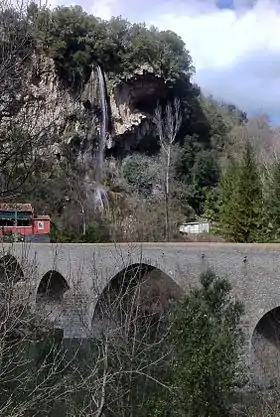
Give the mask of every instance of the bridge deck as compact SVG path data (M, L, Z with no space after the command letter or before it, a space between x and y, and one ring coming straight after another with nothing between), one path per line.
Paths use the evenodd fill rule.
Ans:
M122 242L110 243L112 242L104 243L37 243L36 242L28 243L17 242L11 243L2 243L2 248L7 248L13 246L33 246L40 247L44 246L48 247L53 246L61 246L65 247L69 246L102 247L108 247L112 248L117 247L151 247L155 248L160 247L169 247L192 248L207 247L213 249L213 248L236 249L246 249L269 250L280 250L280 243L237 243L209 242L179 242Z

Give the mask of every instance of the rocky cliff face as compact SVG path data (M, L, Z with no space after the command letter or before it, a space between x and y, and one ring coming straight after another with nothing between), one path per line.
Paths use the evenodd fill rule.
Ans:
M59 152L62 143L72 144L77 138L84 143L90 138L97 137L102 115L97 74L94 70L81 91L74 92L64 88L56 72L54 61L46 57L34 56L32 69L28 77L28 89L23 101L23 105L15 117L19 119L25 115L25 120L30 120L27 114L35 121L32 130L43 133L51 131L54 137L53 150ZM157 101L166 94L167 87L163 78L155 74L150 66L143 66L125 79L121 79L108 87L107 91L110 123L109 134L111 144L117 143L122 147L127 149L136 145L146 133L152 129L151 117L152 111Z
M30 98L29 103L35 100L39 105L39 112L37 108L36 127L52 133L54 136L55 143L53 145L58 152L61 144L65 143L69 144L75 137L79 137L85 140L89 133L89 129L96 128L97 120L95 124L92 117L90 118L80 98L80 92L74 93L63 87L58 75L57 75L54 61L45 57L36 57L30 81Z
M153 69L147 65L140 68L124 80L121 80L114 84L109 96L114 136L116 141L123 142L125 148L129 148L136 145L146 133L150 131L152 127L151 122L151 115L153 110L156 105L158 100L166 94L167 88L166 84L163 78L155 74Z

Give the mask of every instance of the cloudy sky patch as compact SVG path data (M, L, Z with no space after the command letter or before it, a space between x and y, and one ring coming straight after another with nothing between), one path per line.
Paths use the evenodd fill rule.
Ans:
M112 15L120 15L132 21L145 21L148 25L153 24L162 29L169 29L174 31L182 37L193 59L196 69L195 81L199 84L206 93L212 94L218 98L237 105L250 114L256 114L262 112L268 113L272 121L280 123L280 0L140 0L97 0L93 2L89 0L77 0L77 4L82 5L87 11L108 20ZM70 4L65 0L57 1L61 4Z

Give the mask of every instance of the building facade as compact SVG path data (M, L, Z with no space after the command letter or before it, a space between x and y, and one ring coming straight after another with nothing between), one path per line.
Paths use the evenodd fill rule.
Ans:
M0 203L0 237L2 241L30 241L37 240L40 236L42 241L47 242L49 239L51 218L47 215L36 215L33 206L29 203Z

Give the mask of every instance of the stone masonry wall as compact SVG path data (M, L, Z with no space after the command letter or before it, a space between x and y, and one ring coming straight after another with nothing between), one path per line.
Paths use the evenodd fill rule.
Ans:
M280 287L279 282L280 260L280 245L245 244L187 243L148 243L146 244L64 244L59 245L45 244L6 244L2 246L3 253L8 251L16 257L20 265L24 264L29 276L25 275L26 282L32 282L31 291L32 304L36 307L36 294L41 278L50 270L54 270L60 273L65 279L69 286L69 290L63 295L63 302L55 308L62 308L59 315L60 325L64 330L65 337L87 337L91 330L91 321L98 298L109 281L119 272L131 264L145 263L156 267L173 279L184 291L197 284L200 273L211 267L218 275L228 278L233 287L232 295L239 298L244 303L246 311L243 323L246 336L246 347L248 360L250 361L251 343L253 333L259 321L266 313L280 305ZM33 265L32 279L27 279L31 277L30 266ZM23 285L19 283L18 288Z

